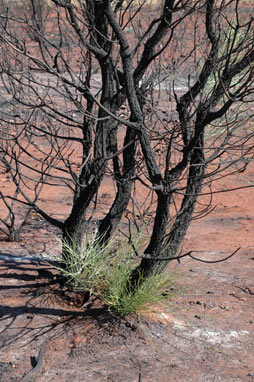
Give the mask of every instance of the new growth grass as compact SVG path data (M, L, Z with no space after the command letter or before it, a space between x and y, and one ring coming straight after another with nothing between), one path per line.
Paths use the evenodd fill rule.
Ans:
M74 291L87 291L98 298L105 303L111 313L122 316L133 313L151 309L154 304L164 302L169 295L168 292L172 284L172 276L170 272L166 271L144 278L141 273L133 289L130 284L130 278L133 270L138 264L133 250L126 240L122 239L110 239L107 244L101 246L99 238L87 235L81 248L73 242L69 245L65 242L62 243L65 257L62 261L62 266L56 267L72 287ZM140 236L136 241L135 246L140 240Z

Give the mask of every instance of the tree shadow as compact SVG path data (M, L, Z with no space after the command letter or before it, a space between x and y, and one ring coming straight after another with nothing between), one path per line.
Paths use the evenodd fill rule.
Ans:
M71 301L70 294L76 294L61 285L56 275L56 271L42 261L21 259L8 254L8 258L0 262L0 287L1 291L0 302L0 350L22 340L22 347L42 337L46 339L61 336L68 330L74 332L86 325L87 320L94 321L98 327L103 327L105 323L116 322L117 318L113 317L102 304L94 304L94 300L85 305L80 302L76 305ZM69 297L67 301L65 295L66 291Z
M55 273L50 265L55 266L60 264L56 261L46 261L50 264L46 264L46 262L41 259L34 257L17 256L10 254L0 254L0 280L5 279L25 281L34 281L35 283L25 285L26 288L35 288L43 285L45 286L52 282ZM1 290L8 289L20 289L24 288L24 284L17 285L13 285L13 283L6 284L8 285L3 285L3 281L1 284ZM48 279L48 281L41 282L46 279Z

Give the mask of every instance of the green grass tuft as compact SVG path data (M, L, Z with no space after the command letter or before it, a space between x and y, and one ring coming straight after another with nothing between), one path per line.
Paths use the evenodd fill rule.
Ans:
M125 316L132 313L150 310L154 304L165 302L166 298L168 298L168 294L166 292L172 284L171 274L165 271L163 273L152 275L147 278L144 278L141 273L140 275L135 288L136 289L130 288L129 279L132 269L126 267L121 263L118 269L113 271L108 280L110 284L107 289L105 294L102 299L108 306L109 311L120 316Z
M166 293L172 285L172 277L171 273L167 271L144 278L141 273L135 287L130 287L130 279L133 269L138 265L133 250L126 240L122 239L111 239L105 246L100 246L100 241L97 237L86 236L85 240L82 247L78 247L74 242L70 245L63 243L63 247L67 260L62 260L63 266L57 267L58 271L64 276L75 291L89 291L92 295L96 296L104 302L112 314L122 316L151 309L152 305L164 302L170 296ZM139 243L142 238L138 237L135 244Z

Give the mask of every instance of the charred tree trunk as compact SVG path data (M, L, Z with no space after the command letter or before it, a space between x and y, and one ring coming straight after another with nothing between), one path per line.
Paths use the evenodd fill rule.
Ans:
M91 31L91 43L95 44L109 54L107 57L103 57L98 53L96 57L100 66L102 78L102 93L100 99L101 107L99 107L98 120L95 129L94 147L91 138L92 133L91 128L88 123L84 130L83 145L83 153L84 161L74 197L72 210L64 225L63 236L63 240L67 241L71 246L74 240L76 245L81 246L85 219L85 214L88 207L97 193L106 170L108 150L108 142L115 126L115 121L109 118L106 110L110 110L113 114L117 111L111 107L112 100L115 92L115 88L114 69L112 63L110 52L112 47L108 35L108 23L106 18L104 9L99 2L95 2L88 0L87 17L90 23ZM93 159L88 158L93 149Z
M190 166L187 185L181 208L166 240L165 239L165 235L168 222L168 212L171 198L170 195L158 196L156 216L155 219L153 233L149 244L143 253L149 255L149 259L142 259L141 263L133 272L131 283L134 287L140 275L141 274L146 277L155 273L159 273L165 269L170 261L170 257L175 257L180 246L185 236L192 219L196 203L201 190L205 172L203 145L203 132L199 137L197 144L197 148L193 150L190 162ZM160 257L168 257L168 261L159 261Z
M112 235L119 224L124 212L126 211L130 198L132 190L133 179L135 172L135 168L136 160L135 156L136 144L135 140L137 135L135 131L131 128L128 127L124 142L124 147L126 147L123 152L123 168L122 173L119 164L118 156L113 158L114 168L114 174L116 182L117 188L117 193L114 201L108 213L102 221L100 222L98 235L101 237L103 241L108 241ZM114 151L117 152L117 146Z

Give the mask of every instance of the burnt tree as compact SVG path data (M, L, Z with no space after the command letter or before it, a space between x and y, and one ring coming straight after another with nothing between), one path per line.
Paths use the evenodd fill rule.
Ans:
M115 185L115 196L111 206L99 223L98 235L107 241L115 232L134 198L133 188L141 186L147 195L153 194L155 205L148 245L144 252L147 258L143 258L133 275L133 281L141 271L145 276L164 268L168 263L157 261L162 256L170 258L176 255L192 220L197 200L204 187L212 187L213 182L222 175L243 171L253 157L253 133L248 123L252 116L249 106L253 100L253 80L254 48L253 19L243 12L239 0L164 0L156 7L148 2L97 0L52 0L46 10L38 6L38 1L31 0L30 13L23 14L21 9L13 10L2 2L0 20L1 61L0 65L2 93L1 130L1 167L7 169L20 195L19 201L37 212L50 223L61 229L65 240L81 243L83 230L105 176L110 176ZM40 203L41 186L64 188L72 194L72 204L69 216L62 220L50 215ZM209 213L209 202L202 214ZM7 200L9 196L2 193L2 198ZM125 106L125 115L120 114Z

